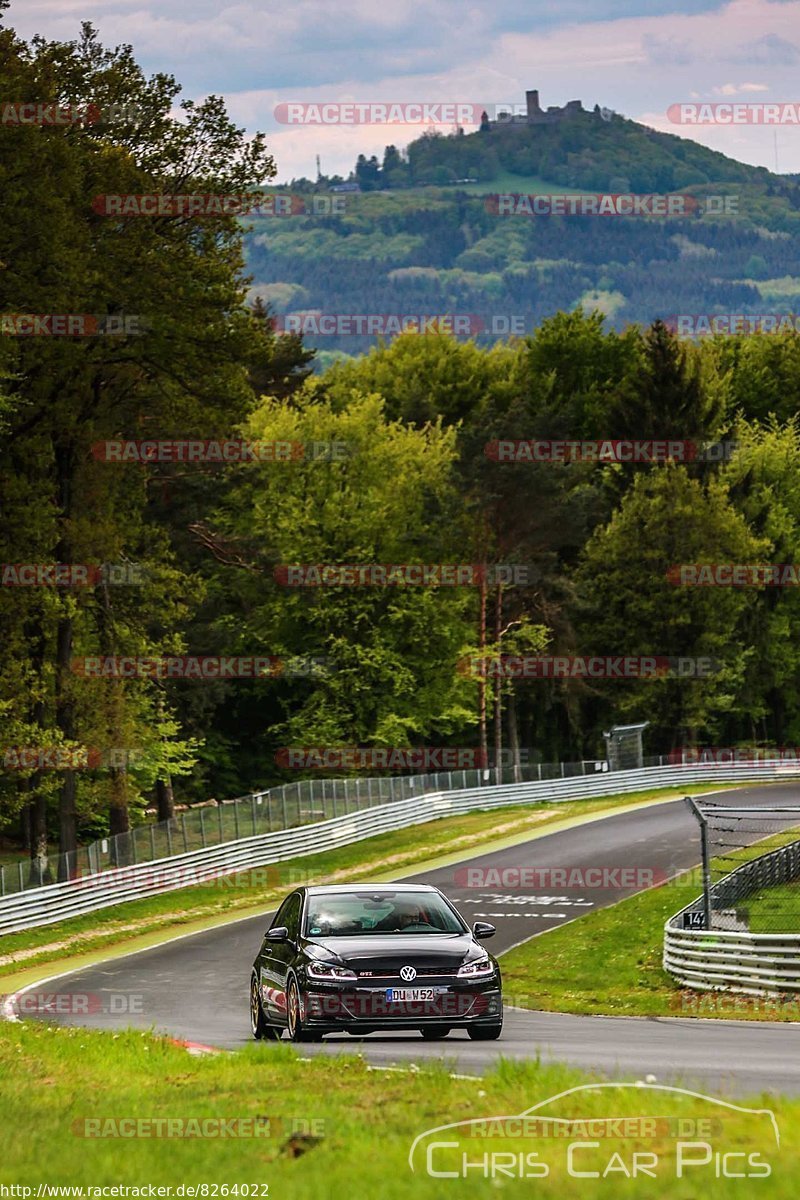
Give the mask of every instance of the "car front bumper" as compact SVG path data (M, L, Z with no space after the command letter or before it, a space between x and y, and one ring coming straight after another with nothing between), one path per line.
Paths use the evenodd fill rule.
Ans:
M404 1001L391 1001L386 998L389 987L404 987L400 980L381 987L353 985L346 987L321 985L315 981L308 981L303 999L303 1024L308 1028L317 1030L402 1029L416 1029L428 1025L446 1025L452 1028L467 1028L474 1025L496 1025L502 1018L502 994L499 980L496 976L484 982L450 982L446 985L426 982L421 986L432 986L436 994L432 1000Z

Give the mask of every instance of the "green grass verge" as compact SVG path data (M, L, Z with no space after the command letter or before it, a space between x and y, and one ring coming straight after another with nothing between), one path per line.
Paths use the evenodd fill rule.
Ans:
M762 889L746 898L739 907L745 915L752 933L800 933L800 881L775 887Z
M563 1066L504 1062L480 1079L453 1078L442 1063L411 1072L372 1071L358 1056L304 1060L288 1046L251 1046L241 1052L197 1059L169 1041L129 1031L118 1035L81 1029L53 1029L32 1022L0 1027L0 1103L4 1117L0 1184L31 1187L33 1198L40 1184L68 1187L209 1185L206 1196L254 1195L272 1200L315 1200L335 1196L374 1197L378 1200L439 1200L444 1196L474 1200L492 1196L580 1198L584 1200L621 1195L718 1198L759 1194L774 1200L794 1200L800 1175L800 1100L737 1101L737 1106L772 1110L780 1135L780 1149L768 1113L752 1113L656 1088L593 1088L556 1101L544 1110L550 1116L579 1120L613 1117L661 1118L659 1127L637 1128L630 1137L609 1136L577 1151L575 1170L600 1170L613 1161L607 1178L574 1178L567 1171L567 1144L587 1136L477 1137L462 1133L461 1144L470 1162L482 1162L484 1154L504 1152L506 1172L519 1154L533 1153L548 1168L546 1178L488 1177L474 1167L465 1178L431 1178L426 1171L424 1146L416 1153L414 1174L408 1162L412 1142L425 1131L454 1122L517 1114L568 1089L592 1083L592 1077ZM771 1167L768 1181L718 1178L717 1161L685 1169L684 1179L676 1180L677 1144L675 1118L716 1120L709 1140L715 1152L754 1153ZM195 1137L153 1136L154 1121L168 1119L197 1134L205 1121L238 1121L261 1136ZM626 1179L618 1163L632 1164L633 1151L657 1156L653 1177ZM437 1150L433 1169L452 1169L461 1154ZM130 1136L109 1136L121 1121L151 1123L121 1126ZM741 1170L745 1160L736 1157L730 1169ZM454 1140L452 1129L438 1139Z
M455 860L484 852L504 841L523 841L570 821L634 805L682 796L683 789L671 788L619 796L522 807L518 805L441 819L327 851L248 871L63 921L56 926L45 926L0 937L0 978L9 986L20 986L19 971L55 963L151 937L154 943L162 933L187 931L196 925L267 908L299 883L354 880L379 877L394 878L428 866L443 854Z
M766 998L704 993L682 988L661 968L664 922L703 892L699 869L682 874L672 881L580 918L516 947L501 957L506 1001L524 1008L595 1015L636 1016L683 1016L770 1021L800 1021L800 995Z

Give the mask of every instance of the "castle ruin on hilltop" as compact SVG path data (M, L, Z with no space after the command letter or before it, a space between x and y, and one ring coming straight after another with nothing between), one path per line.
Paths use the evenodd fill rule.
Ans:
M570 118L580 112L584 111L581 100L570 100L564 107L551 106L544 110L540 107L538 90L526 90L526 120L528 124L553 124Z
M484 115L485 121L484 128L488 126L513 124L528 125L545 125L556 124L569 119L584 111L581 100L572 100L562 107L556 106L549 106L546 110L541 108L539 100L539 93L538 89L526 90L526 109L525 113L504 114L491 121Z

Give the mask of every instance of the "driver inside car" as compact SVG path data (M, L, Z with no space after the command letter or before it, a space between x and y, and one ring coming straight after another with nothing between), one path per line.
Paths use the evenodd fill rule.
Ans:
M417 905L410 902L400 900L395 903L393 911L376 924L374 929L380 931L390 931L398 929L402 930L411 926L430 925Z

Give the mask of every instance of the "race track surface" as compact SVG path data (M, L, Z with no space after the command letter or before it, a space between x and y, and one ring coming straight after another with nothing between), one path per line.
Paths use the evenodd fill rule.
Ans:
M671 1018L610 1018L527 1011L508 1006L503 1035L498 1042L473 1042L460 1030L440 1042L423 1042L417 1033L327 1036L323 1043L300 1046L303 1055L359 1052L375 1065L406 1065L444 1056L455 1070L478 1074L500 1056L562 1061L597 1071L610 1078L656 1076L658 1082L687 1083L735 1096L767 1090L800 1095L800 1025ZM496 955L529 938L697 864L700 856L698 826L681 800L598 820L422 875L405 877L435 884L451 898L467 920L486 919L497 925L497 933L488 946ZM30 991L64 998L49 1006L48 1020L106 1028L130 1026L154 1029L193 1042L234 1049L249 1043L248 1006L249 972L270 914L189 936L37 985ZM717 802L754 805L797 802L796 783L743 788L714 798ZM71 1012L70 996L91 996L90 1013Z

